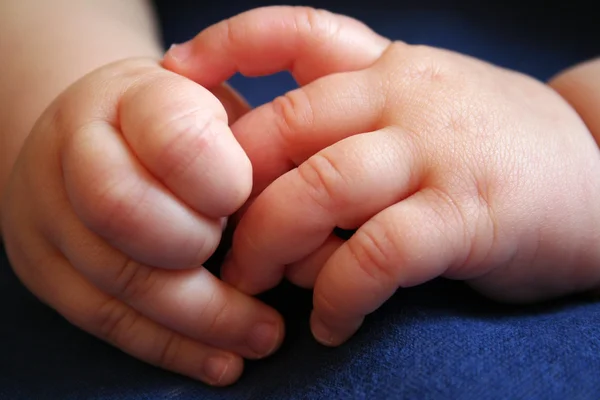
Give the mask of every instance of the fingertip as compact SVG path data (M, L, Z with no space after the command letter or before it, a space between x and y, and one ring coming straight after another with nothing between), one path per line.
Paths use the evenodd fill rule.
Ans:
M279 349L283 341L285 334L285 328L282 318L277 314L272 319L267 322L257 322L251 329L247 338L247 345L255 354L257 359L265 358L271 355Z
M244 363L241 357L231 353L218 353L207 358L203 363L201 372L199 377L197 378L210 385L220 387L231 385L239 379L242 374L244 367Z
M333 320L329 320L319 315L318 311L313 310L310 317L310 324L313 337L322 345L330 347L336 347L342 344L355 334L362 324L363 318L345 320L343 323L333 322Z
M334 335L331 329L328 325L323 322L321 318L317 316L313 310L310 317L310 323L312 334L316 341L323 345L331 347L336 346L335 341Z
M224 25L222 22L205 29L193 38L181 44L172 44L165 53L160 65L166 69L184 76L206 87L210 88L224 82L235 73L235 64L224 59L224 38L223 29L219 29Z
M184 66L186 62L191 58L193 51L193 43L191 40L180 44L172 44L164 55L161 63L163 67L164 67L175 72Z

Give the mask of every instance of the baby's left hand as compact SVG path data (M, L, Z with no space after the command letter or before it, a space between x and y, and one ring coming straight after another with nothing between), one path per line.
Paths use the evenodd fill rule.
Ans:
M254 199L236 229L232 252L223 272L224 279L251 295L275 286L284 276L301 285L314 287L313 333L323 344L338 345L354 333L366 315L379 307L399 287L414 286L440 276L468 281L487 296L506 301L529 302L600 286L600 149L574 109L547 85L528 77L449 51L388 41L351 19L305 8L267 8L252 11L207 29L186 46L166 55L165 66L210 87L237 71L254 76L290 68L302 87L246 114L232 128L254 165ZM358 230L346 242L332 234L335 227Z

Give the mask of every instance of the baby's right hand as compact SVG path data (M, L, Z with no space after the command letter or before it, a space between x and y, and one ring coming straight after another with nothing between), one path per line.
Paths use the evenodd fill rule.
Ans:
M201 267L217 247L225 218L239 208L248 197L251 187L251 164L229 129L227 113L215 96L197 84L163 69L152 60L128 60L102 68L80 80L60 96L40 118L19 155L4 198L2 228L6 249L15 272L31 291L76 325L134 356L153 364L212 384L225 385L237 380L243 367L242 358L258 358L273 353L283 338L283 321L273 309L223 283Z

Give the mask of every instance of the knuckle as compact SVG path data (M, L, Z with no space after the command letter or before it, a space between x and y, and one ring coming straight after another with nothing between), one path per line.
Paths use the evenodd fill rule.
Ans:
M376 219L372 219L369 224L364 226L356 232L351 240L347 242L349 251L355 259L360 270L368 277L382 286L394 285L398 281L396 266L403 263L398 256L401 252L399 250L398 241L393 238L389 231L390 224L379 223Z
M248 27L247 20L248 14L241 14L236 16L225 19L220 23L223 30L225 34L225 40L227 44L229 50L242 49L246 47L246 30Z
M153 363L163 369L171 370L176 365L179 358L180 351L182 342L182 337L174 332L170 331L165 332L166 337L162 340L163 344L159 346L156 359Z
M223 323L226 316L228 308L229 308L228 303L222 296L218 296L215 290L212 290L199 313L200 328L200 337L209 337L213 338L222 336L224 334Z
M297 11L294 15L296 28L301 34L306 34L305 37L317 42L324 44L339 32L340 28L340 25L337 19L328 11L321 9L317 9L310 7L298 7Z
M286 93L282 96L275 98L272 103L272 109L275 115L275 122L277 129L284 146L289 149L294 144L294 136L302 132L302 126L312 126L314 122L314 113L310 99L304 90L301 88Z
M98 335L103 339L120 347L126 347L136 339L132 335L132 328L140 317L137 312L121 303L118 299L111 298L100 306L95 314L98 328Z
M161 280L156 276L157 270L152 268L141 265L129 258L120 270L114 281L114 294L125 301L147 297L145 296L152 291L159 290L156 286Z
M331 158L321 152L314 155L298 167L298 173L302 180L308 188L308 193L315 202L322 208L328 211L333 211L344 208L347 204L349 200L346 195L347 184L342 173Z

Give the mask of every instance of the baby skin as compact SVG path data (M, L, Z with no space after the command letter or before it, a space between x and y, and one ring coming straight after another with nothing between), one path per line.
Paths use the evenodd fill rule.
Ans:
M2 226L6 249L16 274L33 293L77 326L147 362L216 385L230 384L240 376L244 358L260 358L273 352L283 338L283 321L275 310L220 281L201 266L218 245L226 218L243 204L251 191L251 164L227 125L247 110L247 105L227 87L221 86L210 91L160 66L157 60L133 59L110 64L84 77L59 96L38 121L18 156L4 199Z
M464 280L483 294L499 301L527 303L597 288L600 283L600 154L597 141L600 136L600 119L590 111L600 106L600 62L590 62L556 77L549 85L523 75L451 51L390 41L350 18L305 8L266 8L249 12L212 26L187 43L173 48L162 62L166 67L210 88L238 72L253 77L289 69L301 87L244 115L231 126L234 134L252 163L254 184L251 199L240 214L230 254L222 269L222 279L251 296L277 285L283 277L301 286L314 288L314 307L310 321L313 334L323 344L335 346L345 341L359 328L365 316L378 308L399 288L415 286L437 277ZM335 227L357 230L346 242L333 233Z
M61 94L41 116L20 151L2 199L2 237L13 268L26 287L78 327L147 362L216 385L229 385L241 376L244 358L261 358L273 353L284 338L283 320L275 311L251 296L276 285L284 277L301 286L314 288L314 309L310 323L317 341L336 346L352 336L364 319L399 288L413 286L441 276L465 280L486 295L502 301L529 302L597 288L600 284L600 155L598 148L600 91L598 63L590 62L560 75L549 84L452 52L386 40L353 19L307 8L273 7L253 10L210 27L186 44L173 47L162 60L128 59L92 71ZM255 77L282 70L290 70L301 87L252 111L223 82L236 72ZM220 280L201 267L217 246L226 219L237 210L233 246ZM357 230L347 242L333 234L335 227Z

